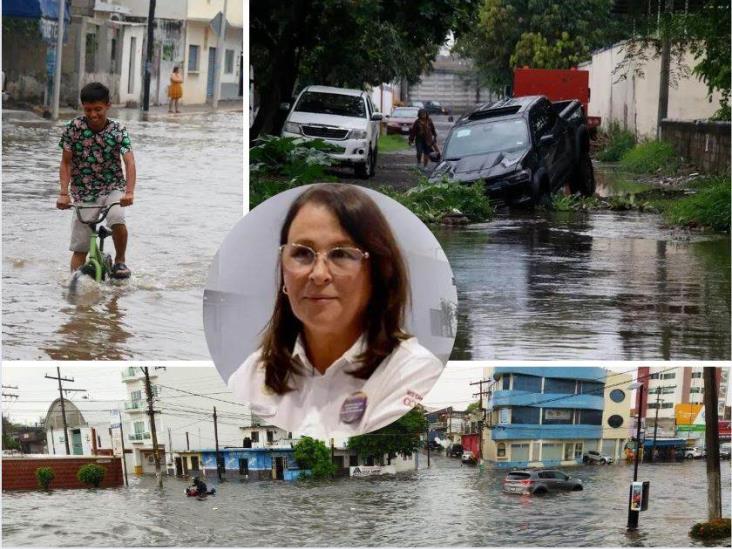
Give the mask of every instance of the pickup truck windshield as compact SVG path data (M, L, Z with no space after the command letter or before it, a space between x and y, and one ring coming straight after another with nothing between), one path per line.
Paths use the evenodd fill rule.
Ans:
M523 119L509 119L507 120L497 120L470 126L456 128L450 136L444 156L447 160L460 158L466 156L496 152L513 152L529 148L529 139L526 124Z
M295 108L295 111L351 117L366 118L366 109L363 99L359 96L355 96L336 94L313 92L305 92L300 98Z

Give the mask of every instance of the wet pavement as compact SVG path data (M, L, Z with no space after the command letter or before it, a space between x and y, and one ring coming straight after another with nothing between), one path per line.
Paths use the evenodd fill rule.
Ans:
M638 532L626 532L628 487L632 477L632 466L622 465L568 468L564 471L583 480L586 490L538 497L513 495L500 492L504 472L460 466L459 460L433 456L431 468L389 477L337 480L330 482L227 482L219 485L208 479L207 484L217 486L217 494L202 501L184 497L185 480L166 478L163 490L156 489L153 478L132 479L130 488L68 491L3 493L2 530L4 544L15 546L334 546L676 546L703 545L687 536L693 523L706 520L706 474L704 461L665 464L641 465L638 479L651 481L649 510L641 513ZM724 517L730 514L730 464L722 461L722 501ZM707 544L730 547L730 538Z
M193 112L170 115L156 112L145 122L137 111L123 110L110 115L125 121L133 144L138 174L134 205L125 211L130 234L127 259L134 276L128 282L103 285L89 300L70 302L67 298L70 227L72 212L54 209L58 191L59 139L63 123L53 123L23 111L3 112L3 359L44 359L109 360L146 359L209 359L202 328L201 295L210 262L225 235L242 215L242 191L243 117L240 111L212 113ZM105 244L112 248L111 238Z

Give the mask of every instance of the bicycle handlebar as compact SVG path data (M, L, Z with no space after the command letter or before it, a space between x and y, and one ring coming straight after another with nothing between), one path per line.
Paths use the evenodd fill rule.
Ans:
M115 202L105 206L84 206L76 204L72 204L72 207L75 209L77 217L79 221L85 224L91 225L95 225L101 223L105 219L109 212L112 207L121 203L119 202ZM99 213L96 219L92 220L84 220L81 215L81 210L85 209L98 209Z

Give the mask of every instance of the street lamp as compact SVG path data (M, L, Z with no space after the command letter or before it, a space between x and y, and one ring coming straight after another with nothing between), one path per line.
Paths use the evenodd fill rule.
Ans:
M628 387L630 390L638 389L640 393L638 404L638 410L636 434L636 445L634 469L633 483L637 483L638 475L639 459L641 444L640 440L641 430L641 422L643 402L643 395L645 388L642 383L635 382ZM632 500L633 494L633 486L632 484L629 492L628 513L628 518L627 525L628 529L637 529L638 525L640 510L633 510Z

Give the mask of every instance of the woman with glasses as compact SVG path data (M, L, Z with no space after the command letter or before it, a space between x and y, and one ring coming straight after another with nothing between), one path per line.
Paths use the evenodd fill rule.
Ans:
M380 428L396 420L420 402L442 372L443 364L403 329L410 291L406 264L387 221L374 201L355 185L323 184L309 187L292 204L281 227L277 279L279 289L271 318L264 332L261 345L230 378L229 384L236 396L252 405L252 412L272 424L296 433L326 440L334 436L360 434Z

